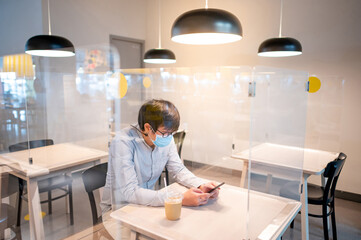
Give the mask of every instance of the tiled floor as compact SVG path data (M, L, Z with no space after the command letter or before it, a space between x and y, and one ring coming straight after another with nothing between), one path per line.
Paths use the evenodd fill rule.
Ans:
M100 226L92 228L92 222L90 206L80 175L76 174L74 177L73 187L74 195L74 218L75 224L69 227L69 215L65 214L65 204L64 199L60 199L54 202L53 213L51 216L47 215L44 218L44 227L47 240L58 239L92 239L110 239L104 233L105 229ZM361 203L357 203L340 199L336 199L336 212L338 239L352 240L361 239ZM239 172L215 168L204 168L194 167L192 170L199 176L218 181L224 181L228 184L239 186L241 173ZM313 240L323 239L322 219L310 218L310 239ZM301 231L300 214L295 219L295 225L294 229L287 229L283 237L284 240L290 239L295 240L301 239ZM29 239L29 226L27 221L23 220L21 228L23 239ZM23 212L23 218L27 211L25 202ZM42 206L43 211L47 212L47 205ZM311 211L316 210L310 206ZM257 185L262 186L262 184Z

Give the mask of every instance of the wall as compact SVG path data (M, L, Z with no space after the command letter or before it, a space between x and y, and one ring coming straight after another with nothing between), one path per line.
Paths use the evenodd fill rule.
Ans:
M109 43L109 34L144 40L146 36L146 7L145 0L107 0L103 1L95 0L63 0L61 1L50 1L51 12L52 30L53 34L64 36L71 40L75 46L79 46L91 44ZM43 0L45 6L47 1Z
M26 41L32 36L42 33L42 15L41 0L18 0L14 1L4 0L0 0L0 29L1 37L0 56L5 55L23 53Z
M140 39L144 40L146 36L146 0L107 0L103 1L93 0L60 0L62 1L49 0L50 5L51 31L53 35L59 35L68 38L76 47L90 44L109 43L109 35L111 34L126 37ZM14 1L4 0L0 0L0 28L1 36L6 36L6 38L1 37L0 55L14 54L24 52L24 47L27 40L32 36L40 34L48 34L47 0L18 0Z
M243 30L243 39L238 42L225 45L213 46L196 46L182 45L171 41L170 36L171 27L175 19L181 14L192 9L204 7L204 1L183 0L181 5L177 0L162 1L162 47L170 49L176 54L177 63L171 66L178 66L187 67L191 66L262 65L308 71L312 75L322 76L328 79L337 78L346 80L343 91L343 101L340 114L341 114L339 149L346 153L348 157L338 184L338 189L355 193L361 194L361 177L359 173L361 169L361 129L358 125L361 121L361 82L359 78L361 74L361 30L359 26L361 19L359 12L361 8L361 1L357 0L340 1L336 0L306 0L302 1L292 0L284 1L283 16L283 35L298 39L302 44L304 53L300 56L287 58L262 58L257 56L258 46L266 39L278 36L280 5L280 0L265 0L243 1L231 0L217 1L213 0L209 1L209 8L220 8L231 12L238 17L242 24ZM146 49L155 48L158 43L157 25L158 19L155 14L158 10L156 1L148 1L147 8L148 13ZM147 64L147 68L156 66Z

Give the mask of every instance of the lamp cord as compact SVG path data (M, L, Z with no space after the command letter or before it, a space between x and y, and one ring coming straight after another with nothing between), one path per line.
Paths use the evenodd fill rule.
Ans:
M158 0L158 29L159 27L158 32L158 48L161 49L161 0Z
M51 35L51 23L50 20L51 22L50 17L50 11L49 0L47 1L48 5L48 25L49 35Z
M280 15L280 20L279 33L279 37L282 37L282 27L283 13L283 0L281 0L281 4Z

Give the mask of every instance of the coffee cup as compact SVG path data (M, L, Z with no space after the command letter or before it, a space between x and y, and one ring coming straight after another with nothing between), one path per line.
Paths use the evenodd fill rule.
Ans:
M180 218L181 212L182 203L183 195L180 193L174 192L170 192L167 194L167 198L165 200L165 214L167 219L172 221L177 220Z

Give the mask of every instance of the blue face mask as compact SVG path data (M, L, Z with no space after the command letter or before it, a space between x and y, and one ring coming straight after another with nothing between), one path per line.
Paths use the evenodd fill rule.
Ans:
M163 137L156 134L156 138L154 142L152 139L152 141L155 145L159 147L163 147L168 146L171 142L173 138L173 135L170 135L166 137Z

